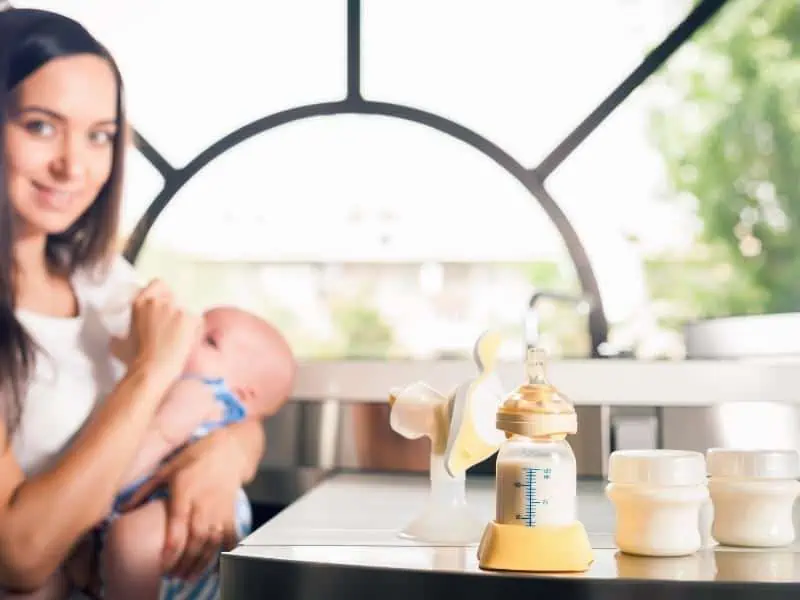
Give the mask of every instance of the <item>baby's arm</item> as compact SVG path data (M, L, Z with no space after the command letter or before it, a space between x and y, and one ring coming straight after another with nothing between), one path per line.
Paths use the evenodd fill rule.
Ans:
M155 416L150 430L143 440L138 453L125 478L125 484L130 484L151 473L154 468L173 451L188 441L195 430L206 421L219 419L221 415L220 410L211 387L196 379L187 379L176 382L162 402Z

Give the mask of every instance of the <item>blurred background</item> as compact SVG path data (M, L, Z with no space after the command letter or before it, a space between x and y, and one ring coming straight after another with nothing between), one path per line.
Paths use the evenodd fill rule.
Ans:
M697 2L681 0L495 0L491 3L459 0L298 0L287 2L156 0L14 0L13 5L54 9L81 20L117 57L126 82L129 117L139 137L128 166L122 247L143 275L166 277L183 300L196 309L224 301L252 309L280 326L305 367L354 360L434 361L468 359L476 336L488 327L522 338L528 301L535 292L595 293L594 324L571 303L544 298L538 305L541 342L555 358L622 357L640 360L693 359L685 331L687 324L724 316L788 313L798 310L800 288L800 11L796 0ZM336 396L289 404L272 426L266 466L295 474L309 467L366 466L378 452L357 436L372 427L387 444L397 444L379 408L348 406L344 382ZM715 435L709 419L747 422L754 415L732 407L685 412L667 407L615 410L612 398L581 421L600 433L587 451L585 474L602 474L603 465L591 461L630 434L633 444L704 446ZM761 433L772 438L794 407L773 407ZM412 461L395 460L397 468L425 468L425 449ZM582 134L569 137L606 100L605 106ZM671 34L675 49L653 56ZM616 89L643 63L647 72ZM510 344L505 357L519 360L520 346Z
M301 358L421 358L468 354L477 332L487 327L518 328L525 299L536 287L578 292L575 268L554 225L525 187L490 157L446 133L406 120L377 115L339 114L298 120L268 129L226 149L177 190L147 236L136 262L144 274L168 276L186 301L198 307L225 300L249 306L279 323ZM685 353L681 324L696 317L795 310L800 290L798 152L800 15L794 0L733 0L636 90L544 182L580 237L603 295L611 345L643 357L680 357ZM556 3L504 0L493 2L364 1L361 13L361 92L364 98L428 111L474 132L527 169L534 168L689 13L693 3L677 0L570 0ZM347 92L347 1L300 0L290 3L156 1L18 0L15 5L51 8L78 18L108 45L122 66L132 124L174 169L184 168L216 141L258 118L306 105L343 100ZM163 176L140 153L131 153L124 226L128 235L164 186ZM589 350L584 322L555 315L573 308L553 305L542 325L551 352L579 357Z

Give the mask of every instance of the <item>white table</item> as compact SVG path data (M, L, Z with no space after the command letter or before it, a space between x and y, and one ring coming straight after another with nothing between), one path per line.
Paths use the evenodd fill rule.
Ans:
M593 597L623 600L634 597L667 598L709 597L730 600L737 598L796 598L800 590L800 545L778 550L744 550L715 546L685 558L653 559L628 556L618 552L613 543L614 514L603 492L603 481L579 481L579 517L587 527L595 554L595 562L588 573L555 577L530 575L489 573L478 569L475 546L453 547L423 544L398 537L398 531L415 515L424 502L427 491L427 478L410 475L339 474L331 477L244 540L238 548L222 556L223 600L259 597L263 590L272 589L281 600L328 598L394 598L435 597L449 591L460 597L476 598L518 592L556 593L561 598ZM494 510L494 478L474 477L468 483L468 499L478 515L490 521Z

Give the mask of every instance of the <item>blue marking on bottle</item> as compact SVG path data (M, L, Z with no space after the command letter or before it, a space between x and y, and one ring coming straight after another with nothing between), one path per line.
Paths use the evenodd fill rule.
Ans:
M514 516L518 520L523 521L524 525L530 527L536 526L537 511L537 507L549 504L547 498L540 498L537 492L537 475L540 475L542 479L546 480L550 479L552 472L551 468L530 468L526 467L522 469L523 481L514 482L514 486L522 489L525 501L525 508L523 514Z

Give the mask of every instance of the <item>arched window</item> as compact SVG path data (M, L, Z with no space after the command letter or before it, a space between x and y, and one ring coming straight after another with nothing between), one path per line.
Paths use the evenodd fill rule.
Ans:
M598 342L645 357L680 356L683 350L681 321L726 311L771 311L757 276L731 282L762 241L753 227L760 209L779 230L782 172L742 181L724 172L701 182L717 195L725 184L764 209L743 207L736 231L741 254L732 257L726 233L700 239L711 202L689 176L713 155L714 147L699 148L697 131L718 131L720 114L744 87L730 67L738 47L754 42L742 30L751 22L754 37L771 35L790 2L762 8L747 0L731 0L732 8L715 17L724 0L639 2L628 0L545 3L506 1L486 7L461 2L307 1L289 3L228 2L224 7L180 1L166 3L117 0L113 7L68 0L15 2L55 9L79 18L117 55L128 85L130 112L144 156L132 155L125 217L131 252L144 274L168 275L189 302L234 301L264 313L284 328L300 356L307 358L466 356L477 333L491 326L521 333L527 299L538 289L597 295L590 326L571 304L542 305L544 342L558 355L599 354ZM760 115L763 133L785 125L779 113ZM725 288L727 303L715 308L703 294ZM710 101L696 88L698 68L708 75ZM748 112L733 113L728 118L747 132ZM664 117L665 107L675 108L675 128ZM774 156L766 132L764 153Z

